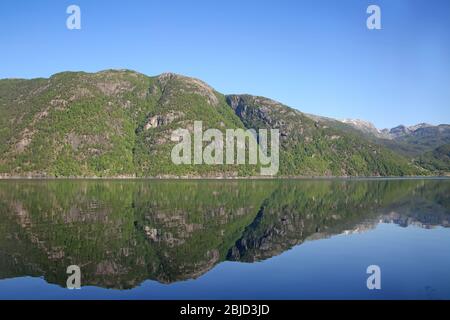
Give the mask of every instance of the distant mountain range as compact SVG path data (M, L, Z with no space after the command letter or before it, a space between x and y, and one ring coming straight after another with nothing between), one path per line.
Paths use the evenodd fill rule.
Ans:
M448 174L450 167L446 145L450 142L450 125L433 126L424 124L411 127L400 126L389 130L378 130L368 122L357 120L337 120L304 113L267 98L248 95L223 95L200 80L171 73L151 77L129 70L108 70L96 73L63 72L46 79L42 78L29 80L15 79L0 80L0 176L70 177L246 177L259 175L258 165L176 165L171 162L170 154L175 142L170 139L172 130L183 128L193 131L193 121L203 121L204 129L215 128L222 130L240 128L263 129L277 128L280 132L280 176L399 176Z
M349 125L358 130L369 138L390 149L407 157L415 159L421 166L433 171L445 172L449 172L450 144L450 125L446 124L434 125L423 123L411 126L400 125L391 129L378 130L372 123L360 120L346 119L341 122Z
M425 123L422 123L411 126L400 125L390 129L385 129L379 130L371 123L363 120L353 119L346 119L341 121L361 131L362 132L380 139L394 140L398 142L404 142L413 145L419 145L424 148L417 152L429 151L449 142L450 138L450 125L445 124L437 125L437 126Z

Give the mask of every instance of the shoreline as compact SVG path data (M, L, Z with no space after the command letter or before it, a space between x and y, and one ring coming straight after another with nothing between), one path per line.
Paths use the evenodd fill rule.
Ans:
M0 176L0 181L29 181L33 180L52 181L75 180L93 180L106 181L110 180L135 181L141 180L154 181L195 181L199 180L222 181L248 181L267 180L271 181L296 180L422 180L433 179L450 180L450 175L440 175L438 176L281 176L277 177L263 176L237 177L210 177L188 176L177 177L179 176L143 177L122 176L114 177L50 177L28 176L9 176L11 177Z

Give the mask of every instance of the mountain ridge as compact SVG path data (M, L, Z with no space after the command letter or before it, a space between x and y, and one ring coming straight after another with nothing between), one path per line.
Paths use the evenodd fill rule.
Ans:
M446 124L433 125L426 123L421 123L411 126L399 125L393 128L380 130L375 128L370 122L368 126L365 121L352 120L343 122L348 124L354 129L359 131L369 139L374 141L410 159L421 166L445 174L450 173L450 167L449 154L442 154L442 149L438 149L450 143L450 125Z
M193 121L203 121L204 128L233 129L249 129L276 128L280 130L280 177L300 176L396 176L429 174L429 170L424 169L406 158L346 127L340 127L331 119L332 125L316 119L300 111L268 98L249 95L223 95L201 80L171 73L151 77L131 70L122 69L118 70L106 70L95 73L79 72L61 72L50 77L27 80L0 80L0 176L59 177L250 177L258 175L258 166L240 165L197 166L193 165L177 166L170 162L170 151L174 145L169 133L178 128L186 128L191 133Z

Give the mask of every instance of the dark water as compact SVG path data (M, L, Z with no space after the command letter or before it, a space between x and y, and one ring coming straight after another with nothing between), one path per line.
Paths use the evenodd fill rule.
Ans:
M0 181L0 298L127 299L308 299L316 298L395 299L450 299L450 180L394 180L244 181ZM79 265L82 273L81 290L68 290L66 268L70 265ZM381 270L381 290L368 290L366 283L368 276L366 270L369 265L378 265Z

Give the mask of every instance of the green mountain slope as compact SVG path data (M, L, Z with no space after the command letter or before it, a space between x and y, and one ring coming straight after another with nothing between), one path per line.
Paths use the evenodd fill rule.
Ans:
M234 176L252 176L260 174L258 165L174 165L171 160L171 150L178 141L172 141L171 134L177 128L188 129L192 134L194 121L203 121L203 129L216 128L224 133L226 129L247 128L279 128L281 135L280 164L279 175L309 176L314 175L360 176L411 175L426 173L426 171L410 163L405 159L353 132L329 127L311 119L300 112L268 99L249 96L225 96L199 80L169 73L153 77L127 70L109 70L96 73L72 72L59 73L47 79L19 80L10 79L0 80L0 176L33 176L62 177L87 176L105 177L206 176L211 177Z
M430 152L428 152L419 157L417 161L419 165L432 171L435 171L448 175L450 174L450 144L446 144L441 146Z
M281 165L280 171L281 175L347 176L382 176L393 175L397 176L417 174L421 170L412 166L407 160L351 131L342 130L336 127L330 127L319 121L314 121L311 117L277 102L266 98L247 95L231 95L226 97L229 104L247 127L256 128L279 128L281 137L280 161Z
M78 73L61 73L47 79L13 81L4 79L0 84L1 97L0 108L3 122L0 139L3 148L0 163L0 172L15 175L71 176L104 176L219 175L250 175L256 170L245 166L176 166L172 164L170 156L174 142L170 141L171 131L180 128L192 128L194 120L203 121L203 128L243 128L243 124L225 102L225 98L201 81L173 74L164 74L157 77L150 77L130 71L102 71L96 74Z
M4 148L0 164L0 171L13 174L49 175L54 176L105 175L126 175L134 173L134 165L133 150L135 142L135 128L154 105L154 100L146 96L151 79L137 73L125 72L103 72L95 74L77 73L59 73L46 80L27 80L27 86L20 82L10 85L7 79L0 84L1 97L0 112L10 116L6 119L10 130L3 130L0 139ZM5 91L14 92L16 95L2 96ZM30 92L29 87L34 88Z

